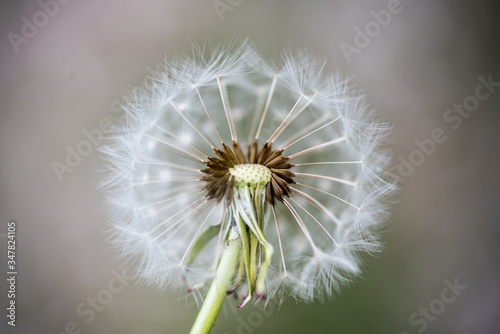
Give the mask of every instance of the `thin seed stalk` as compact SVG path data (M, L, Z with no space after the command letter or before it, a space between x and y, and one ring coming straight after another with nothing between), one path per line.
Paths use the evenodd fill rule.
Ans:
M237 236L237 234L232 231L226 247L222 253L216 275L208 292L201 308L190 332L190 334L208 334L212 328L223 302L230 285L236 269L240 255L241 247L241 238ZM233 239L230 237L236 237Z

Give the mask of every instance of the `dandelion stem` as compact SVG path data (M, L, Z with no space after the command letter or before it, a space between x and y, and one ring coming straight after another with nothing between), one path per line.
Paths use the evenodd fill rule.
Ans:
M233 230L231 233L227 245L221 256L216 275L207 294L204 302L189 334L208 334L212 327L218 314L230 285L237 266L241 248L241 240ZM234 239L230 239L233 237L237 237Z

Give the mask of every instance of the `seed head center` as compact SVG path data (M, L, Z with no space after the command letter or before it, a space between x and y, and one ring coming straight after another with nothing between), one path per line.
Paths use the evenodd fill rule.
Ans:
M229 173L235 177L235 183L240 184L245 184L250 185L257 186L258 184L265 185L270 182L272 174L269 168L263 165L259 164L237 164L233 168L229 168Z

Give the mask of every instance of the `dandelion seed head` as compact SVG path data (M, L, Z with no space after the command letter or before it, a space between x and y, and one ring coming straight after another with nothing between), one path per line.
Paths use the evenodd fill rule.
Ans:
M135 261L139 280L163 289L168 287L187 292L200 301L217 271L217 264L231 231L244 241L241 253L242 275L235 271L233 279L234 291L246 292L252 298L267 297L280 303L286 295L302 301L328 297L361 271L361 254L379 251L378 229L387 217L388 201L396 189L394 182L384 177L392 155L384 146L391 127L378 121L374 109L365 105L364 98L338 74L326 75L325 62L316 60L308 51L285 52L280 62L270 63L254 51L247 42L229 44L212 51L204 46L194 46L192 54L165 61L141 86L126 95L122 106L126 115L121 125L113 129L102 151L106 157L107 173L101 183L108 196L110 239L126 260ZM253 261L243 256L248 251Z

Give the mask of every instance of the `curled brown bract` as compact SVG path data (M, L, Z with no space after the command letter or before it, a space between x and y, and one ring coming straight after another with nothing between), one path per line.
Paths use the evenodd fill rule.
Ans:
M206 182L204 189L206 192L206 197L220 202L226 196L226 205L230 205L233 193L234 179L230 177L229 169L239 164L259 164L269 168L272 174L271 180L266 186L266 198L271 205L274 205L275 199L283 201L284 196L289 196L291 192L289 185L296 182L292 179L295 176L291 169L293 165L288 163L289 157L283 155L283 150L272 150L272 143L267 142L259 148L257 140L255 140L247 147L247 154L244 154L239 143L235 141L232 142L232 147L222 144L222 149L214 148L215 156L209 158L203 163L208 167L200 171L206 174L200 179Z

